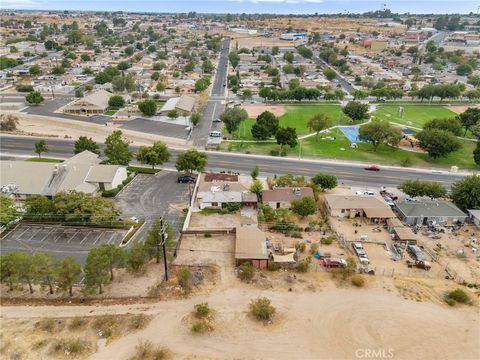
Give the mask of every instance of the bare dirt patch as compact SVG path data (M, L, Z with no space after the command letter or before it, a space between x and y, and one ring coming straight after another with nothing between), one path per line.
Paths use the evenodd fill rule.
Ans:
M255 118L263 112L266 111L272 112L277 117L282 115L286 113L286 107L282 105L243 105L242 108L246 110L250 118Z
M474 104L470 105L452 105L447 107L448 109L449 110L454 112L458 114L462 113L469 108L480 108L480 105L478 104L474 105Z

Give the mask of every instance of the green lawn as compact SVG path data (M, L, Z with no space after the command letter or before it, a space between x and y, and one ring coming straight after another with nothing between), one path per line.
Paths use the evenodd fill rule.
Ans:
M436 160L429 159L426 154L412 152L383 145L375 152L370 144L364 143L358 143L358 149L350 149L350 142L339 129L334 129L328 134L321 134L318 138L314 136L305 139L301 141L301 157L311 157L337 159L344 160L355 160L373 164L394 165L400 165L405 158L410 158L412 166L427 167L448 167L455 165L465 169L474 169L476 166L473 160L473 151L475 143L468 141L462 141L463 148L449 155L448 157ZM229 151L246 152L258 154L269 154L272 149L281 149L276 143L222 143L221 149ZM288 156L298 156L300 151L300 144L292 149L288 148ZM327 137L335 137L335 140L324 139Z
M422 128L425 123L434 118L446 118L455 117L457 114L449 110L446 107L437 105L379 105L373 115L381 119L406 125L418 128ZM405 109L402 117L399 116L399 107L401 106Z
M38 162L53 163L62 163L64 160L49 158L44 158L32 157L34 158L29 158L24 161L34 162Z
M104 115L108 116L112 116L119 110L109 110L105 112Z
M308 120L314 115L318 113L324 113L329 114L333 121L333 125L344 125L348 124L349 118L343 113L340 105L334 104L329 104L325 105L321 104L304 104L300 105L286 105L287 112L283 115L279 117L280 126L285 127L291 127L296 128L298 136L311 133L307 126ZM248 119L241 124L238 132L234 134L234 138L238 138L246 140L253 140L251 133L251 128L256 120L254 119Z

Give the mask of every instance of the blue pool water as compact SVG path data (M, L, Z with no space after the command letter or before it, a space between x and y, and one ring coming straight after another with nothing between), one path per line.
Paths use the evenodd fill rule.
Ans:
M342 126L338 127L351 142L364 142L360 140L359 141L358 135L359 137L359 128L355 126Z

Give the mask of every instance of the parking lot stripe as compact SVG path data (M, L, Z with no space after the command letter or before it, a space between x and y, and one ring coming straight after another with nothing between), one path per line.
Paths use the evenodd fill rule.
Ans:
M21 228L24 230L17 236L17 238L21 238L25 232L27 232L29 228L30 227L26 226Z
M83 244L83 243L88 237L92 232L93 231L88 231L84 236L82 240L80 241L80 245Z
M115 232L112 232L112 234L110 238L107 243L110 244L114 238L116 234Z
M98 236L95 240L92 245L95 245L101 236L102 236L103 232L100 232Z
M68 240L67 243L71 243L69 242L80 232L76 231L75 232Z
M48 233L46 234L45 235L40 241L41 242L42 242L52 233L53 229L54 228L46 228L48 229Z

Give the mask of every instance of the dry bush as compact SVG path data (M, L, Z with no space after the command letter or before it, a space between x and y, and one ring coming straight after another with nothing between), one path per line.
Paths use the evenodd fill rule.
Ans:
M195 313L194 311L194 316L199 319L207 317L210 314L211 310L208 305L208 303L200 303L195 305L194 304Z
M80 317L76 317L71 320L69 325L68 326L69 329L72 330L79 330L85 327L88 323L89 322L85 319Z
M352 285L356 286L357 287L363 287L365 284L365 280L363 276L359 275L354 275L351 277L351 281Z
M184 291L188 291L191 289L190 284L191 273L190 269L186 268L181 268L178 273L178 277L177 282L178 280L178 284Z
M168 350L165 348L155 347L152 342L148 341L144 341L140 340L138 344L135 348L135 354L127 360L163 360L168 358Z
M257 298L256 300L252 300L249 306L250 312L256 319L264 321L271 321L276 311L275 307L271 306L271 300L265 297L261 298Z
M111 315L105 315L107 316L103 316L99 317L93 322L92 327L96 330L102 333L102 336L106 338L111 337L114 331L117 326L117 318Z
M0 130L3 131L14 131L17 129L18 119L17 117L11 114L1 114L0 117Z
M147 316L143 314L138 314L133 316L129 319L128 326L129 330L137 330L145 328L148 324L150 320L151 319Z
M204 333L209 332L214 330L213 324L206 319L202 319L197 321L192 325L191 331L195 333Z
M55 339L50 349L52 354L58 354L62 353L63 354L76 356L81 354L88 350L89 346L88 342L84 340L77 338L75 339Z
M46 332L50 333L54 333L59 331L63 329L65 323L61 320L57 320L49 318L45 318L35 323L35 329L39 329Z
M253 278L255 274L255 269L251 263L249 262L244 262L239 268L239 272L238 274L240 279L244 282L250 282Z

